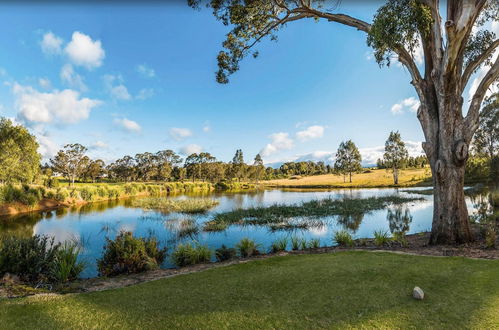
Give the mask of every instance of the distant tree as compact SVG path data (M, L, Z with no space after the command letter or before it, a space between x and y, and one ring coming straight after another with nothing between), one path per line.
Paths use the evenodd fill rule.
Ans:
M402 140L399 132L394 132L392 131L389 136L385 143L384 164L387 168L391 168L393 173L394 184L398 184L399 170L404 167L406 161L408 157L408 152L405 146L405 144Z
M173 151L171 150L164 150L157 152L154 156L155 165L157 172L156 179L160 181L164 181L168 180L171 176L173 169L178 166L182 163L182 158Z
M258 183L265 169L264 165L263 160L260 155L261 154L257 154L254 159L253 168L253 172L256 183Z
M193 182L197 179L201 178L201 169L200 158L198 154L197 153L193 153L187 157L185 161L185 165L186 173L187 177L191 178Z
M361 163L362 159L359 151L355 144L350 140L341 143L336 154L336 158L334 166L336 171L344 175L344 181L346 181L346 175L349 174L349 181L352 182L352 174L360 170L361 168Z
M87 148L80 144L66 144L63 149L58 152L54 158L50 160L53 170L61 174L68 179L70 185L74 185L75 180L80 177L85 171L88 164L88 159L85 155Z
M480 113L481 115L478 128L474 136L473 143L473 148L476 154L485 156L491 160L495 157L499 155L499 93L496 93L487 99Z
M178 166L173 168L173 176L175 180L182 181L186 178L187 173L186 168Z
M26 128L20 125L14 125L11 120L4 118L0 118L0 182L14 182L31 183L39 172L41 155L37 152L39 146L34 136L30 134Z
M242 150L238 149L235 154L231 163L231 167L230 172L231 176L239 181L244 177L246 168L246 164L244 163L244 159Z
M95 182L97 178L98 178L102 177L105 173L105 164L103 160L99 159L95 160L90 160L90 161L86 169L84 174L87 178L91 179L92 182Z

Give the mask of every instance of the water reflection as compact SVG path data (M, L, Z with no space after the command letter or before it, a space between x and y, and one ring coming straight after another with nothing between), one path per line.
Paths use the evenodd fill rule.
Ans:
M409 231L410 225L413 219L409 210L407 207L399 206L394 209L387 209L387 219L389 224L390 232L393 234L404 234Z

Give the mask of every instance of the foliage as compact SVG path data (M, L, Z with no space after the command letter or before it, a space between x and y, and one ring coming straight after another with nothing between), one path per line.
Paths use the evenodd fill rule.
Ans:
M54 239L43 236L35 235L31 237L23 238L11 237L3 239L0 243L0 276L6 273L10 273L19 276L22 280L30 283L45 282L67 282L65 281L76 279L83 270L84 264L78 261L78 257L80 252L75 243L70 243L66 242L61 245L54 243Z
M87 148L80 144L75 144L69 144L65 145L63 149L58 152L55 157L50 160L50 161L55 172L63 174L73 185L76 179L82 176L88 165L90 160L85 154Z
M475 154L486 156L489 160L499 155L499 93L495 93L486 100L480 114L480 119L479 126L474 135L473 140L473 146Z
M235 258L237 253L236 249L232 248L229 248L224 245L223 245L218 249L216 249L215 254L217 261L221 262Z
M121 231L114 240L107 238L102 258L97 261L99 273L104 276L115 276L121 274L137 273L149 270L157 269L164 260L166 256L166 248L160 248L155 237L143 238L134 237L131 232Z
M389 245L389 244L391 240L388 231L379 230L375 230L377 231L374 231L374 242L376 246L384 246Z
M340 231L335 231L333 235L333 242L340 246L349 247L353 246L354 244L353 238L349 232L345 230L338 230Z
M41 157L37 151L39 146L34 136L24 127L20 125L14 125L11 120L4 118L0 118L0 182L17 183L32 183L39 172L39 165Z
M341 199L326 198L319 200L313 200L291 205L274 204L269 206L244 209L238 209L226 212L215 214L212 219L206 222L204 226L204 230L209 231L217 231L226 229L230 225L236 224L249 225L292 225L292 227L304 227L320 225L323 224L316 218L334 215L362 215L365 213L385 208L389 204L397 205L421 199L416 197L383 196L360 199L347 198ZM299 217L305 217L305 221L299 222L294 221Z
M194 213L202 213L219 204L219 201L211 199L195 199L175 200L162 197L157 198L145 198L139 199L132 201L132 206L147 209L155 209L164 212Z
M271 244L271 252L275 253L278 252L285 251L287 246L288 242L287 238L283 237L275 241Z
M308 248L311 248L316 249L320 247L320 239L311 239L308 243Z
M236 245L236 249L238 250L240 256L244 258L259 254L258 248L259 246L260 245L256 244L254 240L248 238L244 238Z
M384 162L386 167L393 169L394 184L398 184L398 171L405 166L406 161L408 157L408 152L406 148L405 149L405 144L402 140L399 131L395 132L391 131L389 136L385 144Z
M187 243L177 245L171 256L172 262L179 267L209 262L211 258L211 250L205 245Z
M336 158L334 166L335 170L344 175L344 181L347 174L349 174L350 182L352 182L352 173L359 171L361 168L361 161L362 159L359 151L355 144L350 140L341 143L336 154Z

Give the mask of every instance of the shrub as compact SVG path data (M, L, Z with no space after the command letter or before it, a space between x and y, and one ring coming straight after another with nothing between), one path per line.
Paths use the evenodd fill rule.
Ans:
M211 250L207 246L201 245L197 243L194 245L190 243L184 244L179 244L171 255L171 259L173 263L179 267L201 263L209 262L211 258Z
M96 190L93 187L85 186L79 190L79 193L81 197L84 201L93 201L96 194Z
M58 188L56 192L55 199L62 202L66 200L69 196L69 194L65 188Z
M103 198L108 197L108 193L107 188L105 185L100 185L96 187L96 191L95 192L99 197Z
M306 248L306 241L302 238L300 238L296 236L292 236L291 239L291 244L292 250L297 250L301 249L301 247L305 245ZM303 244L303 241L305 241L305 244Z
M56 253L54 264L52 271L53 277L57 282L62 283L73 280L77 279L80 274L85 268L85 264L77 259L79 255L81 250L77 243L73 242L64 242L58 249Z
M259 254L258 248L259 246L254 241L254 240L247 238L243 238L236 246L237 250L238 250L241 257L250 257L250 256Z
M36 235L30 238L17 238L11 237L3 239L0 248L0 275L7 273L15 274L20 277L23 281L31 282L35 282L41 279L45 280L50 272L50 266L55 258L56 246L53 239L49 241L48 237Z
M493 224L487 227L485 234L485 243L487 248L495 248L496 244L496 231Z
M308 247L311 248L319 248L320 246L320 239L311 239L308 244Z
M134 237L131 232L120 232L114 240L106 239L106 244L104 247L104 253L101 259L97 261L99 273L105 276L113 276L121 274L137 273L149 270L157 269L164 260L166 255L166 248L160 249L155 238L151 237L146 239Z
M108 191L108 196L110 199L114 198L116 199L120 197L120 192L118 188L114 187L110 187Z
M45 180L44 185L49 188L58 188L60 184L60 182L58 178L54 177L50 177Z
M70 191L69 196L72 198L77 200L81 199L81 197L79 191L75 188L74 188Z
M271 246L271 252L277 253L275 252L285 251L287 246L288 241L287 238L283 237L285 238L281 238L273 242Z
M388 231L377 230L375 231L374 232L374 242L376 246L382 246L389 245L391 239L390 239Z
M124 187L124 190L126 194L132 196L136 195L138 191L135 185L130 184L126 184Z
M229 260L232 259L236 256L236 249L232 248L228 248L224 245L222 245L221 248L217 249L216 248L215 255L218 262Z
M408 246L408 242L406 238L405 232L395 232L394 231L392 240L397 243L404 247Z
M337 245L342 246L353 246L354 244L353 238L352 237L350 233L345 230L339 230L341 231L337 231L334 233L333 240Z

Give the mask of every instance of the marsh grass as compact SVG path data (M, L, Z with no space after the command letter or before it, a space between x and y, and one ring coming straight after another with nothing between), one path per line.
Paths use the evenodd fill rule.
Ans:
M340 246L349 247L353 246L354 245L354 241L351 234L348 231L344 230L338 230L340 231L336 231L333 235L333 242Z
M207 246L196 243L178 244L171 256L171 260L176 266L181 267L202 263L210 262L212 252Z
M397 205L422 199L420 198L393 196L385 196L381 197L376 197L353 199L354 198L335 199L329 198L309 201L291 205L277 204L266 207L256 207L245 209L238 209L227 212L219 213L214 215L213 219L205 223L204 228L205 231L218 231L225 230L228 226L236 224L243 225L265 225L270 227L275 230L282 229L301 228L305 229L318 224L321 220L317 218L335 215L348 215L363 214L384 208L389 205ZM301 216L305 221L295 221Z
M308 243L308 248L312 248L315 249L320 247L320 239L311 239Z
M259 249L260 245L255 243L255 241L251 239L247 238L243 238L236 246L236 248L238 251L240 256L244 258L259 254L258 247Z
M385 246L389 245L392 239L391 239L389 234L388 231L379 230L375 230L377 231L374 231L374 242L376 246Z
M170 213L171 212L185 213L194 214L199 213L203 213L220 203L216 200L203 198L204 199L196 199L174 200L169 198L161 197L149 197L147 198L138 199L132 201L132 206L141 208L146 209L152 209Z
M287 247L288 241L289 240L285 237L278 239L271 244L271 252L275 253L278 252L285 251Z

